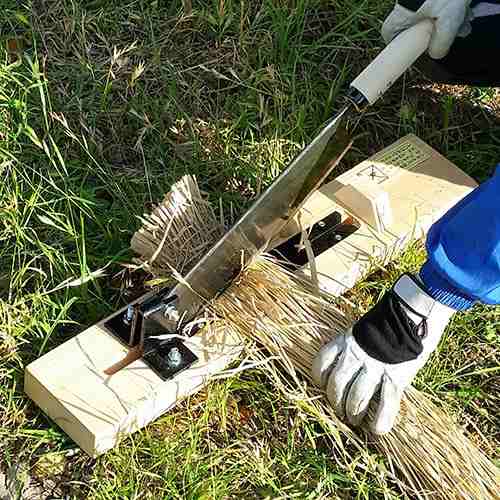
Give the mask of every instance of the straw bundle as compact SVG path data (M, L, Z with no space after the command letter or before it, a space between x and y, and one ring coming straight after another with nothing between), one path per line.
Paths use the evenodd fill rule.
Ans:
M148 271L159 277L170 276L173 270L183 273L199 260L204 253L224 234L224 226L217 219L211 205L201 193L195 178L191 176L185 176L176 183L150 215L146 215L141 218L143 226L132 236L131 247L139 256L136 260Z
M403 493L412 497L448 499L498 499L499 471L463 433L448 415L438 408L424 395L413 389L407 390L399 419L393 431L384 437L378 438L362 432L357 434L337 419L326 398L311 384L310 369L313 358L324 343L347 328L351 323L337 299L319 291L309 280L286 271L273 260L261 256L253 262L211 307L214 317L248 341L249 350L255 358L274 359L273 363L267 363L267 372L277 387L299 406L307 408L331 434L334 454L345 466L350 466L346 444L360 453L366 468L382 486L388 479L397 483ZM184 272L222 235L222 226L208 204L201 196L193 178L187 178L177 184L132 240L132 248L142 256L139 260L144 262L153 273L160 277L172 274L173 268ZM389 469L384 476L364 451L366 440L388 459ZM183 197L176 194L179 189Z
M261 257L245 270L240 277L213 305L214 312L242 336L263 346L265 351L260 351L259 356L275 355L278 360L279 369L270 374L277 385L284 393L293 395L294 399L310 399L319 393L312 385L310 371L312 360L322 345L349 326L349 321L334 302L334 298L325 293L318 294L310 282L284 270L274 261ZM419 391L411 388L406 394L400 417L392 432L382 437L369 436L370 442L387 458L395 476L405 478L399 484L402 490L419 498L466 499L488 499L498 498L499 471L472 443L457 426L455 422ZM315 403L317 416L330 428L341 429L345 435L352 438L352 434L333 414L327 399L322 395Z

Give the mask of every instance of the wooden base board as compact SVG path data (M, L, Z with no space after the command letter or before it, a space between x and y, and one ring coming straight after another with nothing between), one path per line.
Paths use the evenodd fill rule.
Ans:
M163 380L140 359L110 377L103 372L127 354L128 349L107 331L103 320L29 365L25 372L25 393L89 455L96 456L112 448L121 436L140 429L174 406L178 402L201 388L211 376L222 371L243 349L238 339L221 330L209 336L203 330L192 337L190 347L200 358L196 364L167 381ZM355 218L359 225L358 231L316 257L321 286L336 294L352 286L376 262L383 263L395 256L412 238L421 236L436 219L475 186L475 182L442 156L414 136L408 136L342 175L313 194L297 218L275 242L280 242L335 211ZM310 273L306 265L300 272Z
M408 135L335 179L322 187L311 196L296 219L276 238L275 246L301 231L301 227L309 227L335 211L341 213L344 218L352 217L360 227L357 231L314 258L320 287L336 295L340 294L351 287L377 265L382 265L390 261L413 240L423 237L434 222L438 219L452 206L477 186L476 182L452 163L414 135ZM312 274L308 264L299 271L307 275Z

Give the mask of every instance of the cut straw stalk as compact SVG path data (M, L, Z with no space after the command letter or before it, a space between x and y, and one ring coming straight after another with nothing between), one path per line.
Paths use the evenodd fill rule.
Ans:
M221 320L243 338L247 339L250 353L257 359L273 360L263 365L277 387L299 406L313 414L329 432L333 443L332 452L346 467L350 466L345 444L351 445L360 454L364 465L381 485L385 486L388 479L397 483L402 492L411 497L449 499L483 499L498 498L497 487L500 481L499 471L464 434L451 418L415 389L408 390L402 405L401 415L393 431L384 437L356 434L339 420L325 397L311 384L310 371L312 361L321 346L350 325L350 321L339 307L337 299L317 289L307 278L299 277L284 270L274 261L261 257L245 270L227 291L212 304L212 311L218 319L216 323L220 327ZM223 235L223 228L209 204L202 196L194 178L188 176L176 184L160 206L144 219L144 226L133 236L132 249L140 255L139 261L157 277L173 276L175 270L183 274ZM387 460L389 469L384 477L365 449L366 438ZM249 348L257 345L264 349Z

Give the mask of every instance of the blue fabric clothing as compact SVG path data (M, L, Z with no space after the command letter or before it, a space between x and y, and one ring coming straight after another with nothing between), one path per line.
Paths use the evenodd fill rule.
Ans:
M426 246L428 255L427 260L420 272L420 276L430 295L436 300L457 310L467 309L477 302L500 305L500 164L492 177L475 189L453 207L431 227L427 237Z

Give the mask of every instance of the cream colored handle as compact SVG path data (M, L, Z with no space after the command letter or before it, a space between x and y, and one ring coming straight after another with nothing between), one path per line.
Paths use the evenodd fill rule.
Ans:
M425 19L401 33L390 42L385 48L356 79L352 82L351 86L358 90L367 100L371 105L384 94L389 87L427 50L434 27L433 21L429 19Z

